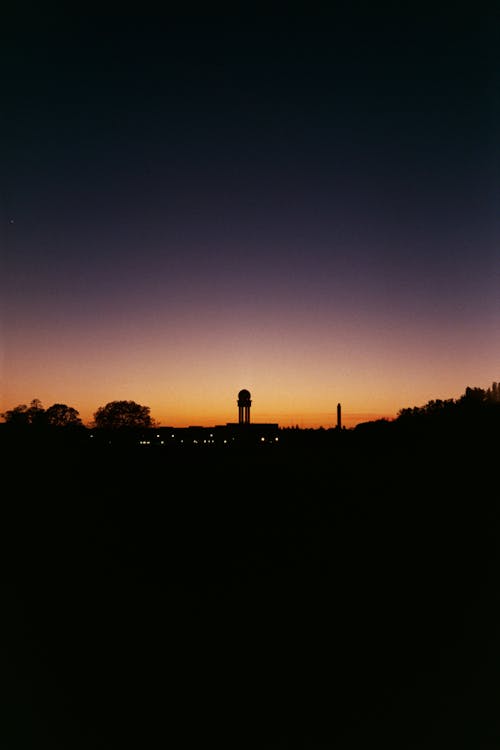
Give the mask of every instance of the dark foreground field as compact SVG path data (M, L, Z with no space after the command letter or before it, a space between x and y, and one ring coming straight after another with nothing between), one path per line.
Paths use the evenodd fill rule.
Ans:
M124 747L325 748L471 749L498 748L500 740L498 588L498 493L494 446L444 450L439 446L352 442L314 450L274 448L228 453L206 450L167 453L154 449L95 450L51 448L4 452L2 516L2 679L4 690L0 745L5 750L47 747L71 750Z

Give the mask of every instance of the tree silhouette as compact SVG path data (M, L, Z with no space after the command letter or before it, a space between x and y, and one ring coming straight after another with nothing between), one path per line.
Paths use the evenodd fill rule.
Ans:
M39 428L50 427L79 427L83 426L77 410L64 404L56 403L47 409L44 409L39 399L33 399L29 407L24 404L21 404L1 414L6 423L14 427L35 427Z
M7 424L14 426L26 426L29 424L28 407L24 404L20 404L12 409L2 413L2 417Z
M154 426L154 422L150 415L150 407L140 405L133 401L121 400L123 401L113 401L98 409L94 414L94 421L97 428L117 430L125 428L148 428Z
M16 427L35 426L41 426L44 421L45 412L39 399L33 399L31 402L29 407L24 404L20 404L12 409L5 412L1 415L4 419L6 423Z
M82 422L79 416L79 412L75 409L64 404L55 403L45 411L45 420L47 425L51 427L78 427L82 426Z

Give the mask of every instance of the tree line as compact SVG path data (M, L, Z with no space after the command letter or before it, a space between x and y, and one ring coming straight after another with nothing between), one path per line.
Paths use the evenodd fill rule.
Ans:
M467 387L463 395L457 399L433 400L428 401L424 406L401 409L398 413L398 421L405 422L418 419L419 421L447 417L467 417L476 414L497 413L500 406L500 383L494 382L490 388L484 389L477 387Z
M403 435L444 435L463 435L467 430L472 433L498 431L500 424L500 383L493 382L491 387L485 389L478 387L466 387L465 391L459 398L433 399L423 405L399 409L395 420L380 419L358 424L354 429L357 434L369 433Z
M44 410L40 399L33 399L29 406L22 404L1 414L5 423L17 428L32 428L85 429L78 411L74 408L62 403L56 403ZM151 416L149 407L141 405L132 400L111 401L94 412L92 427L99 429L113 430L125 428L147 428L155 426L155 422Z

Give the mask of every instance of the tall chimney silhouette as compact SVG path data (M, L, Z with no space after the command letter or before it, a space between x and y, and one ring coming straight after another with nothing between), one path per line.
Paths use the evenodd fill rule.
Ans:
M337 429L341 430L341 405L339 402L337 405Z

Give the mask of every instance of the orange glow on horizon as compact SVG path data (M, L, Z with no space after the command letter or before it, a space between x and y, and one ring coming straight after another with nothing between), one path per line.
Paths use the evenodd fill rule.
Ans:
M12 357L5 358L0 413L38 398L45 409L55 403L63 403L77 410L83 423L90 426L97 409L112 401L129 400L150 408L151 418L160 426L184 427L195 425L210 427L238 421L237 395L240 389L248 388L252 399L250 422L278 423L279 427L328 428L337 426L337 402L342 406L342 425L349 429L362 422L395 418L401 409L423 405L433 399L459 398L468 386L487 388L499 377L495 354L464 358L462 350L433 347L429 350L403 348L377 352L375 345L348 351L338 347L325 348L323 339L313 342L312 336L306 337L307 345L297 350L283 332L282 340L265 332L255 344L246 338L220 342L213 335L209 345L199 337L193 341L184 341L172 352L161 345L161 337L151 341L147 337L113 345L96 340L91 347L88 340L56 338L55 333L38 345L35 339ZM481 349L490 345L476 336L470 340Z

